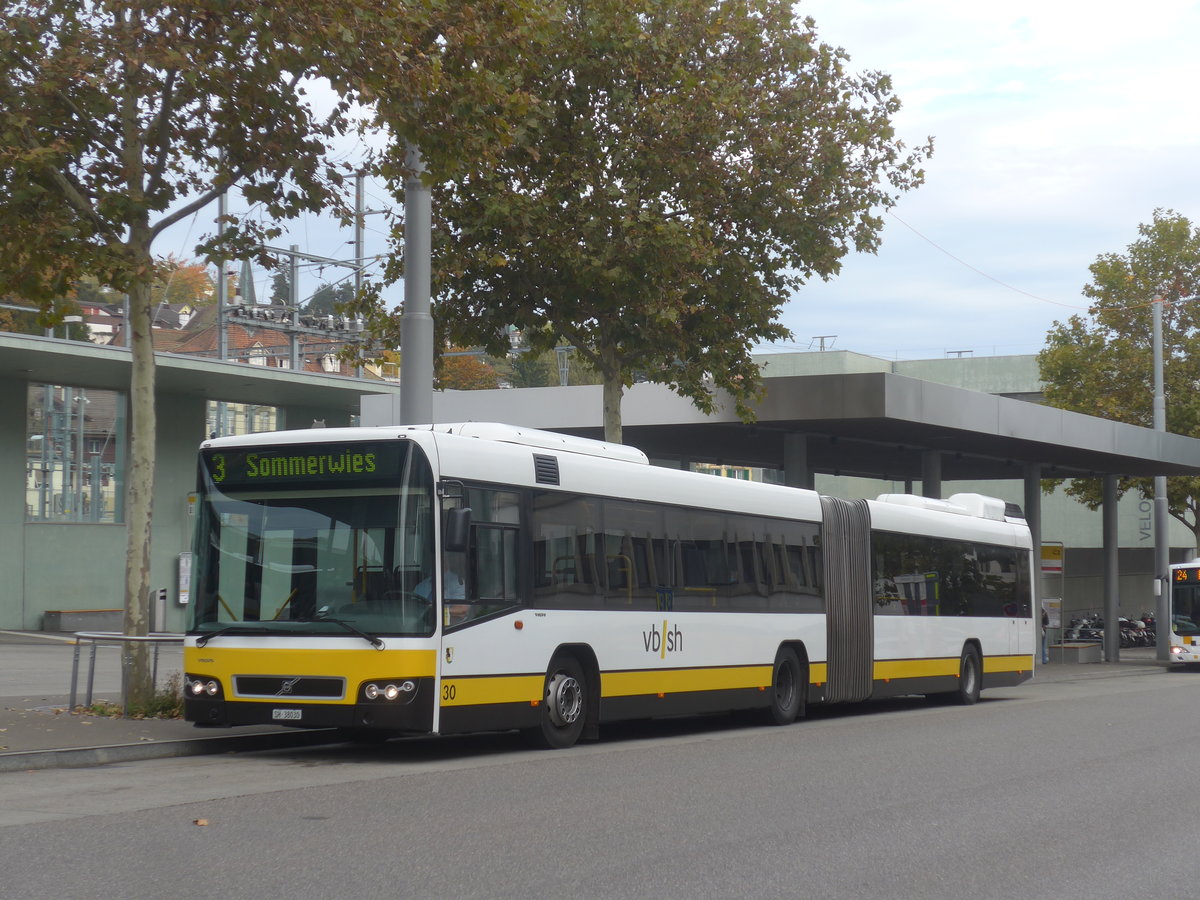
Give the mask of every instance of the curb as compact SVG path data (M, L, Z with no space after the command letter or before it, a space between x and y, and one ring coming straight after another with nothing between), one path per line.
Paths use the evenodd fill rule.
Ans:
M166 741L153 741L92 747L38 750L0 753L0 773L67 768L77 768L154 759L293 748L345 742L334 729L289 733L254 734Z
M1064 664L1060 663L1040 664L1035 668L1034 683L1040 680L1044 683L1055 681L1061 682L1087 680L1098 678L1131 676L1179 671L1179 667L1169 662L1154 660L1124 660L1117 662L1073 663Z

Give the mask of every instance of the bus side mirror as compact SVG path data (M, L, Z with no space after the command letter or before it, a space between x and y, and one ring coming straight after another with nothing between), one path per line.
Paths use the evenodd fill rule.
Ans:
M470 507L461 507L450 510L447 514L444 544L444 550L451 552L462 552L468 548L471 511Z

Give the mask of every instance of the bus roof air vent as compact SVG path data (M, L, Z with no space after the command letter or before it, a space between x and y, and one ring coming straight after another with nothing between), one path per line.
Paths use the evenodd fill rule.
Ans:
M1006 502L1004 516L1005 514L1006 519L1016 519L1025 520L1025 516L1020 505L1012 502Z
M1008 504L1002 500L974 493L957 493L945 500L907 494L880 494L875 501L886 503L962 515L967 515L999 521L1005 521Z
M649 465L648 457L640 450L631 446L611 443L531 428L498 423L476 422L440 424L431 427L436 431L468 437L523 445L543 449L580 454Z
M536 483L541 484L560 485L558 458L554 456L533 454Z
M1001 522L1005 521L1006 509L1007 504L1004 500L975 493L956 493L949 498L949 502L962 507L972 515Z

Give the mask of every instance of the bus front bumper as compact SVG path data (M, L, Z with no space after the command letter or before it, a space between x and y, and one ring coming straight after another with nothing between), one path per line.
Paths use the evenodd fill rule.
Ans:
M384 699L337 704L290 701L284 699L247 701L202 697L184 697L184 719L201 727L223 727L253 725L274 725L298 728L333 728L378 730L387 732L428 733L432 730L434 693L432 680L421 679L415 696L407 703L393 703Z

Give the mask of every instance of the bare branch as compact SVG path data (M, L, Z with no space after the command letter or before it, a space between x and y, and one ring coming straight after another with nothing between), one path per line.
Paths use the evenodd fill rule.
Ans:
M164 184L170 149L170 127L171 115L174 110L174 85L179 71L174 69L167 73L161 97L161 103L157 113L148 124L141 138L145 146L157 148L147 169L147 191L152 194L158 192Z
M156 236L166 229L193 214L216 200L231 186L240 181L249 174L249 167L241 166L232 170L225 184L213 187L199 195L184 205L165 215L151 226L150 232L152 236Z
M97 211L89 199L69 176L66 170L49 164L42 166L42 170L55 184L68 204L80 215L90 220L97 230L101 232L106 230L107 224ZM40 150L40 145L31 135L25 134L24 146L29 150Z

